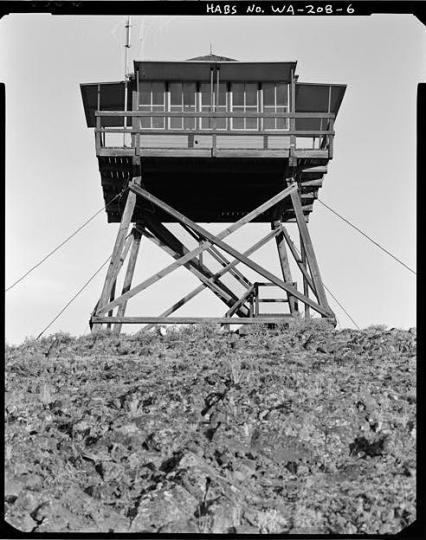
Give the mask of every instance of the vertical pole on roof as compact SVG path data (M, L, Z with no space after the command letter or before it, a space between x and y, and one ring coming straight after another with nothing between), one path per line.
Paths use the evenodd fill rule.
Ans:
M131 24L131 18L132 17L128 16L126 26L125 24L126 32L126 42L124 46L125 51L124 60L124 93L125 91L124 100L124 108L127 112L128 104L128 82L129 78L128 69L128 51L131 46L131 36L130 32ZM123 132L123 146L126 146L126 132ZM128 126L127 117L124 117L124 128Z
M131 25L131 18L132 17L128 16L126 26L125 24L126 32L126 42L124 46L125 47L124 68L124 77L127 78L128 74L128 49L130 49L131 45L131 35L130 31Z

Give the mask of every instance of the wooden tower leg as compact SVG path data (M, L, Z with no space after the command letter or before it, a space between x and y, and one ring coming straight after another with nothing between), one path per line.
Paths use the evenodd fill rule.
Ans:
M288 259L287 251L286 249L284 235L281 230L275 237L283 276L283 281L288 282L293 282L292 277ZM298 311L298 305L296 300L294 296L287 292L287 296L289 303L290 311L291 315ZM274 220L271 224L272 231L281 228L282 224L280 220Z
M325 309L329 313L328 317L334 318L334 314L329 307L316 258L311 239L303 212L300 197L300 189L293 191L290 195L300 235L301 243L301 247L303 246L308 267L309 267L312 279L319 305ZM293 185L295 183L294 179L290 179L289 185ZM326 317L328 315L322 315Z
M280 202L286 197L297 191L297 185L294 183L226 228L216 235L211 233L169 205L141 187L133 183L129 186L130 190L170 215L178 222L189 227L202 240L200 246L186 253L187 249L166 245L176 257L175 261L119 296L111 302L99 306L91 321L98 324L110 322L128 324L173 324L177 323L190 324L195 322L208 321L223 324L229 324L230 317L202 318L185 317L181 318L165 317L108 317L103 315L127 301L163 278L179 267L185 266L189 261L196 260L191 266L200 269L198 256L213 245L235 259L227 264L220 272L212 275L212 271L199 273L202 283L201 288L212 285L222 273L226 273L232 267L239 263L243 264L259 274L269 282L277 286L290 295L309 306L323 317L332 317L330 310L298 291L292 282L285 282L227 243L223 239ZM233 317L234 324L253 324L253 317ZM274 323L278 321L276 317L262 317L265 323ZM179 302L177 307L172 306L173 311L199 290L196 290ZM309 275L307 281L310 287L314 288L313 281ZM231 307L237 309L241 299L236 300ZM274 237L280 231L270 231L270 238ZM302 273L306 270L300 264L299 268L303 268ZM310 268L312 274L313 263ZM253 245L250 251L255 250ZM246 310L250 311L246 304Z
M127 268L122 290L122 294L126 293L131 287L132 282L139 251L141 240L141 233L135 228L132 232L133 240ZM117 316L121 317L125 315L127 305L127 301L124 301L118 308ZM114 333L117 334L121 333L122 324L117 322L114 327Z
M136 195L129 190L120 225L113 250L99 302L97 305L96 312L101 308L108 303L115 282L120 268L122 255L126 237L132 218L136 202ZM134 178L134 182L139 185L141 179L139 177ZM92 331L100 330L101 326L94 325Z
M301 262L306 272L307 272L306 261L306 254L305 250L301 236L300 237L300 246L301 258ZM305 296L309 296L309 288L307 279L304 273L303 276L303 288L304 294ZM304 313L305 319L310 319L310 307L307 305L305 305Z
M116 279L113 283L111 290L110 297L110 302L114 300L115 299L116 281ZM111 310L108 312L108 316L111 317L113 316L113 310ZM111 323L108 323L107 325L107 329L111 329L112 326Z

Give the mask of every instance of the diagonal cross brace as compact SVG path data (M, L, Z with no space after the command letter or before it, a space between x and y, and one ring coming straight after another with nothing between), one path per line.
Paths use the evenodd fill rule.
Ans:
M189 250L181 241L154 216L150 216L145 220L148 227L170 250L173 257L177 259L189 252ZM185 266L199 278L204 283L210 288L212 283L208 280L215 275L208 267L199 260L194 258ZM211 289L229 308L238 298L226 285L216 278L213 282L214 287ZM241 311L240 316L247 316L248 312Z
M209 241L203 241L199 246L162 270L136 286L123 295L108 303L97 308L96 315L100 315L134 296L154 283L158 281L173 271L198 255L210 247L215 242ZM255 218L279 202L292 193L298 188L294 185L291 185L249 213L214 237L216 240L224 238ZM177 213L184 221L188 225L192 224L190 228L194 229L193 222L158 199L154 197L148 192L139 188L136 184L131 183L130 188L133 192L143 196L152 202L157 201L161 204L167 206L169 212ZM313 302L314 309L319 306Z
M222 267L225 267L229 262L219 250L212 245L207 251ZM230 268L229 273L247 289L251 287L252 283L238 270L234 268ZM185 230L198 242L202 241L201 240L200 236L195 233L191 228L185 225L182 225Z
M132 183L129 188L132 192L143 197L171 215L180 222L186 224L203 237L209 242L216 245L233 257L238 259L247 266L282 289L311 307L316 311L325 317L333 316L329 308L327 309L300 293L296 288L285 283L263 267L243 255L237 250L221 240L226 231L232 231L239 221L235 223L216 236L211 233L147 191ZM298 187L295 182L288 187ZM289 194L293 197L295 190L292 190ZM104 309L111 305L107 305ZM203 247L203 250L207 248Z
M167 317L184 305L205 289L205 285L202 284L194 289L161 314L160 317ZM268 233L268 234L244 252L247 257L259 249L278 234L281 229L276 229ZM231 269L238 265L241 261L235 259L230 262L215 274L215 277L219 277L223 275ZM148 330L154 325L150 323L144 330Z
M215 294L229 307L238 299L227 287L215 278L213 273L208 270L208 268L192 259L183 265L198 278ZM183 255L190 251L177 240L172 245L171 241L174 236L170 233L171 237L167 238L162 234L164 226L160 223L155 225L150 221L146 225L154 234L145 230L143 234L150 240L164 250L170 255L177 260ZM240 316L248 316L247 310L240 310Z

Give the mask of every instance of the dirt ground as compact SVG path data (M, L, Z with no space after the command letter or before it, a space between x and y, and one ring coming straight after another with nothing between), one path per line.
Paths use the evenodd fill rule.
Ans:
M76 338L63 334L6 347L5 450L5 520L15 528L27 532L108 532L352 534L396 533L415 520L416 458L416 332L372 327L362 331L333 329L325 323L312 321L271 330L258 326L249 334L224 333L214 326L193 327L119 337L104 333Z

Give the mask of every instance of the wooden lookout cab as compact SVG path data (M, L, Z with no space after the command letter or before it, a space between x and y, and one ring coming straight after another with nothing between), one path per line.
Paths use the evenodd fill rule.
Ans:
M328 305L307 225L329 161L333 156L334 122L345 92L345 85L304 83L295 75L296 62L242 62L219 56L210 55L183 61L134 61L134 72L126 81L82 84L81 88L87 124L95 130L96 149L108 221L121 223L102 292L91 318L95 329L106 323L119 331L123 323L188 323L210 320L225 324L263 322L274 323L286 316L294 316L303 306L306 317L312 312L334 320L334 315ZM127 301L183 264L202 281L199 287L158 317L125 316ZM142 235L171 254L176 261L140 284L131 285ZM228 306L224 316L212 318L169 317L206 286ZM271 228L268 234L244 253L237 251L224 239L248 222L270 223ZM282 273L280 278L249 258L251 254L271 239L276 241ZM178 222L197 243L195 248L186 246L165 224ZM280 313L263 314L259 306L262 301L282 302ZM199 223L220 222L232 224L214 236ZM273 286L282 292L279 299L262 299L259 291L266 286ZM251 282L237 265L249 267L258 274L261 281ZM285 223L297 223L299 249L290 236ZM117 280L127 255L129 259L120 294L117 294ZM301 277L301 291L292 276L290 256ZM221 269L213 272L203 254L207 254ZM222 279L233 277L238 291Z

